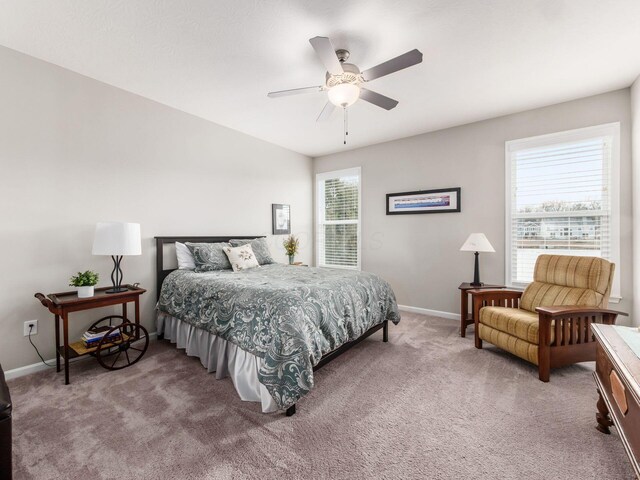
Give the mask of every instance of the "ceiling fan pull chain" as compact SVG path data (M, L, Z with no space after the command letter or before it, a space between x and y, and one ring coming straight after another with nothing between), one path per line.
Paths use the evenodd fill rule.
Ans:
M343 142L345 146L346 144L346 138L348 135L348 111L346 106L343 106L344 120L344 129Z

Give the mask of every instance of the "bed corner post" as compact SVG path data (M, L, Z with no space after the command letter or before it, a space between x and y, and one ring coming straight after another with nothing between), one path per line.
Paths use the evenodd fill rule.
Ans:
M383 323L383 342L388 342L388 320L385 320Z
M296 412L296 406L294 403L293 405L286 409L286 416L288 417L293 416Z

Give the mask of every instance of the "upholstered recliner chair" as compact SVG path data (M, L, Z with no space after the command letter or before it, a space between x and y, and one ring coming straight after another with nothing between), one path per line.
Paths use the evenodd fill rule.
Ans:
M618 315L623 313L607 309L615 269L615 265L601 258L553 255L540 255L536 262L533 281L523 292L504 290L471 290L475 328L475 346L480 349L484 340L538 366L540 381L549 382L550 369L579 362L595 360L595 344L590 325L595 322L614 324Z

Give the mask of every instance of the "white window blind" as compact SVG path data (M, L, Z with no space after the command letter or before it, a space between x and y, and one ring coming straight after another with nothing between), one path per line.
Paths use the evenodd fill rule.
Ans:
M611 124L521 140L507 142L506 160L507 182L507 229L506 276L509 285L524 286L532 281L536 258L542 253L570 255L599 256L619 264L619 201L617 196L618 174L618 152L619 124Z
M344 170L324 173L316 175L317 207L317 265L327 267L360 269L360 216L361 212L360 203L360 167Z

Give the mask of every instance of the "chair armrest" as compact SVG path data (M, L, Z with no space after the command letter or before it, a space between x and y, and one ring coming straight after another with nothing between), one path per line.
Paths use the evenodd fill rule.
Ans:
M501 290L493 290L473 289L466 292L472 295L472 317L475 324L476 332L478 332L479 312L485 306L498 306L514 308L518 308L520 299L522 295L522 291L499 289Z
M594 315L619 315L628 316L628 313L608 309L604 309L596 307L561 306L550 306L548 307L537 307L535 311L548 317L557 317L577 315L579 316Z
M591 332L591 324L598 322L614 326L618 315L628 315L623 312L595 307L565 306L550 306L548 307L537 307L536 311L539 316L539 348L545 350L552 346L565 346L593 342L594 338ZM552 329L554 333L554 343L550 342Z
M487 301L494 300L502 300L519 299L522 295L523 291L512 290L498 289L494 290L486 289L473 289L466 292L472 295L473 301L478 300L483 300Z

